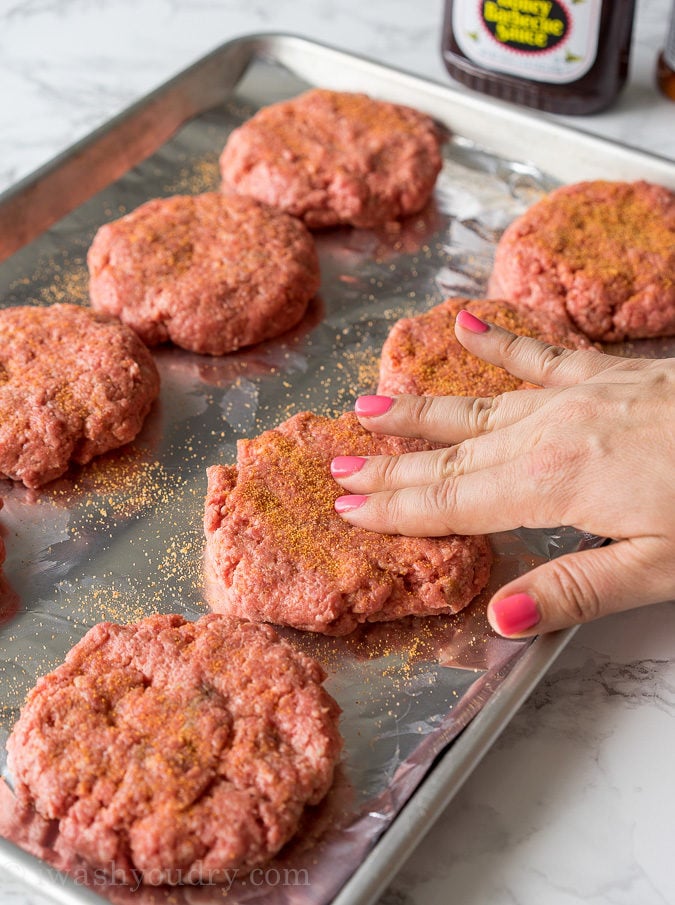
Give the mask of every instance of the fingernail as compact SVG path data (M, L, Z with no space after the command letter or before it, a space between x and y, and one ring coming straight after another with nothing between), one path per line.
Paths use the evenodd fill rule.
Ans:
M394 401L391 397L376 395L367 395L359 397L355 402L355 414L366 417L375 417L385 414L391 407Z
M489 324L480 319L465 309L463 309L457 314L456 321L461 327L473 333L480 334L489 331Z
M490 606L491 621L499 633L507 636L519 634L535 626L541 619L535 600L526 593L517 593L492 602Z
M334 477L339 478L348 477L360 471L366 462L366 458L357 456L338 456L332 460L330 467L331 473Z
M336 499L334 505L335 510L340 514L349 512L358 509L367 501L367 495L345 495Z

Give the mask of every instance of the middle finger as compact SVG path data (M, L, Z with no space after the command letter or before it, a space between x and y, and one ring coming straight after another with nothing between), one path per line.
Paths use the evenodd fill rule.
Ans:
M352 493L371 493L436 483L445 479L500 465L531 448L533 441L533 434L506 428L445 448L434 450L406 453L395 456L338 456L331 461L331 475L343 488Z

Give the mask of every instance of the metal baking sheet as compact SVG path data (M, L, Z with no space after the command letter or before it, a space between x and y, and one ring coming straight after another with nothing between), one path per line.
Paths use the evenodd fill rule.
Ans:
M205 610L201 577L202 513L206 465L234 460L236 439L257 433L306 408L333 414L349 409L356 395L373 389L380 345L397 317L430 307L449 295L482 295L497 237L508 222L553 185L583 178L645 178L675 187L675 167L667 161L625 149L509 107L461 93L300 38L270 35L241 39L225 45L0 197L0 305L87 301L86 250L97 227L152 197L217 188L217 157L230 130L260 107L315 85L367 93L425 109L450 129L434 203L398 228L375 231L339 229L317 235L323 275L320 295L299 327L279 339L223 358L209 358L166 347L155 351L162 378L162 397L138 440L37 492L0 481L5 506L0 515L8 550L0 642L0 765L8 781L3 747L25 693L97 620L132 620L151 612L182 612L194 619ZM261 885L240 880L228 891L228 901L366 903L378 894L402 857L413 848L573 633L568 631L526 642L508 642L491 634L480 601L458 617L405 621L399 625L370 626L345 639L326 639L287 630L286 636L322 661L330 674L327 686L342 706L346 753L334 792L306 827L312 846L299 840L282 853ZM60 902L83 903L99 893L114 901L220 902L223 887L139 892L99 882L79 864L56 856L49 826L34 834L22 842L38 859L0 838L0 864ZM559 553L598 541L571 531L510 533L493 538L498 557L491 587ZM672 354L668 343L639 344L642 354ZM68 865L70 878L53 870Z

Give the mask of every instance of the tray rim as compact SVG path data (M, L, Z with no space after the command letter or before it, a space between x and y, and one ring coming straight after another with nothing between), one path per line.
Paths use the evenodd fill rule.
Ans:
M582 160L574 158L574 170L589 164L595 154L612 154L619 169L642 166L648 171L644 176L675 188L675 160L616 142L506 103L464 91L457 88L294 33L262 32L240 36L226 41L97 127L97 128L0 193L0 237L4 219L33 199L49 179L69 176L71 166L85 162L88 154L108 153L109 140L124 125L137 122L177 91L182 119L166 131L161 141L99 186L89 186L73 205L44 221L39 230L5 254L0 245L0 264L106 185L157 150L184 122L223 101L257 58L281 64L315 84L326 84L315 77L317 70L297 66L299 53L311 58L311 65L343 63L358 71L358 77L370 76L378 86L396 81L398 88L411 95L424 92L453 113L451 121L463 124L456 131L487 148L495 125L517 126L514 132L500 138L516 160L520 148L533 149L532 140L522 141L527 131L554 142L557 149L573 148L582 152ZM476 715L430 769L395 818L333 900L333 905L367 905L381 893L405 858L411 854L520 707L577 631L576 627L536 637ZM108 901L0 836L0 866L38 892L66 905ZM226 79L198 101L193 95L196 81L210 69L219 74L224 66ZM59 882L45 887L44 868L60 874ZM527 161L537 163L537 147L534 156L528 152ZM480 120L491 117L491 130Z
M118 131L141 121L170 97L183 117L174 125L164 124L163 140L167 140L187 119L208 109L224 99L256 57L287 65L291 62L311 82L322 82L314 78L317 63L345 64L369 79L369 92L378 83L397 81L399 92L415 94L421 91L452 112L451 121L461 123L459 131L481 146L490 147L498 127L517 126L508 135L500 134L499 139L513 159L530 161L551 172L551 161L539 162L537 146L530 136L555 140L556 160L553 165L561 181L578 181L580 168L585 169L587 179L596 155L606 153L615 156L617 164L628 172L639 162L647 169L644 178L653 179L675 189L675 160L607 139L560 122L550 117L411 73L294 33L261 32L237 37L225 42L100 125L94 130L0 193L0 262L9 257L54 223L157 149L155 141L149 148L136 136L134 147L141 146L141 156L129 161L129 149L114 140ZM102 183L88 183L82 179L82 171L71 172L72 167L117 152L121 159L114 176ZM43 191L45 181L64 179L73 204L55 213L50 207L49 193ZM23 222L26 206L37 200L48 208L38 230L26 237ZM209 84L206 96L201 96L205 87L199 80L210 71L223 78L222 84ZM298 68L298 51L312 58L313 71L305 67ZM2 246L3 226L11 223L12 243ZM567 158L565 154L570 144L582 157ZM603 178L605 169L597 164L595 178ZM345 68L337 66L337 70L344 79Z

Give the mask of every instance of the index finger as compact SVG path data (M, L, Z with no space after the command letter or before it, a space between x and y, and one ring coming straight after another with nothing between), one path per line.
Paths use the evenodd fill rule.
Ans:
M514 334L495 324L484 321L463 309L456 317L455 330L457 338L468 351L488 362L503 368L518 378L543 387L557 387L580 383L610 368L617 366L622 360L594 349L571 350L551 345L533 338Z
M367 429L376 433L419 438L447 445L452 445L516 423L538 410L561 390L523 389L509 392L493 397L420 396L404 395L395 397L379 396L361 396L356 399L355 411L362 425Z

